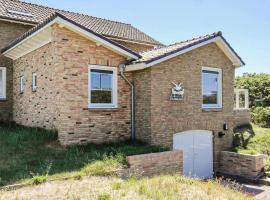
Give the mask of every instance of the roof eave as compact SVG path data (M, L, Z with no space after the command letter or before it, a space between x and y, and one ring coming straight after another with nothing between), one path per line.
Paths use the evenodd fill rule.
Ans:
M144 69L153 66L170 59L185 53L193 50L210 43L215 42L218 46L225 54L231 61L234 67L238 68L244 66L245 64L243 61L233 49L221 34L215 36L213 36L202 41L197 42L191 45L186 46L173 51L157 57L147 60L143 62L132 64L128 66L128 70L130 71L134 71Z
M20 40L14 42L2 50L2 54L13 59L16 59L26 54L22 53L21 55L17 56L9 56L9 54L8 53L26 41L50 26L55 23L61 24L61 26L70 29L75 32L89 38L89 39L93 40L99 44L100 44L128 58L129 59L139 59L141 56L135 52L107 38L88 29L58 13L56 13L56 14L48 18L44 24L42 24L38 25L36 30L30 30L28 34L26 32L26 36Z

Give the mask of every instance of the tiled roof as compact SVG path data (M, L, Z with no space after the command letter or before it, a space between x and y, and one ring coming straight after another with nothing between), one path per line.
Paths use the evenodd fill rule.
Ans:
M136 28L129 24L113 21L95 17L77 13L56 9L51 8L39 5L28 3L16 0L0 0L0 18L4 18L26 22L31 23L41 23L47 18L51 15L56 12L61 14L68 18L85 27L95 32L104 36L115 38L128 40L156 45L161 45L161 43L142 32ZM22 12L27 12L33 16L28 16L21 14L15 14L8 11L10 10Z
M31 29L20 36L13 41L7 46L1 50L1 53L3 53L22 41L42 28L46 25L48 24L58 17L59 17L88 32L108 42L113 45L118 47L127 52L139 58L141 57L139 54L124 46L107 38L107 37L101 35L79 24L63 15L60 14L56 12L57 13L52 14L41 23L38 24Z
M196 45L215 38L217 37L221 37L223 40L237 57L238 57L240 61L244 64L244 63L234 50L229 44L222 36L222 33L220 32L216 32L211 34L210 34L203 36L202 36L195 38L170 45L157 48L158 49L155 49L140 53L140 55L143 57L133 62L136 63L145 62L146 64L163 58L167 56L171 55L175 53L186 49L192 47Z

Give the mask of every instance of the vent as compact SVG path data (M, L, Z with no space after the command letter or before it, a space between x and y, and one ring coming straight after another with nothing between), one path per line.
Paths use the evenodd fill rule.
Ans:
M8 9L7 12L11 14L19 15L23 16L32 17L34 16L30 13L29 12L16 10Z

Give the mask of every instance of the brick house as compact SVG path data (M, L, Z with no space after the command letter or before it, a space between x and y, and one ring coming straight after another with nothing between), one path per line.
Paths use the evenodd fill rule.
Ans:
M57 130L61 144L66 145L91 142L95 143L114 142L135 138L156 145L160 145L177 149L184 149L184 154L195 159L202 165L202 157L206 163L197 174L208 174L204 170L213 171L213 166L217 169L220 151L231 147L233 128L238 124L249 122L248 104L241 107L239 100L239 93L234 94L234 78L235 68L245 65L242 60L219 32L166 46L130 25L71 12L46 7L14 0L0 0L0 46L2 50L0 60L0 120L11 120L23 125ZM192 167L186 157L184 169L197 168L193 162ZM194 151L197 147L205 154L187 154ZM234 109L234 97L238 110Z

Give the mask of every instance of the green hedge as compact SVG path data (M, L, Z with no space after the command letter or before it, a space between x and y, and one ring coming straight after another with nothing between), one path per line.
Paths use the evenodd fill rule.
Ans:
M270 127L270 107L254 107L253 109L252 107L251 114L252 120L254 123L264 127Z

